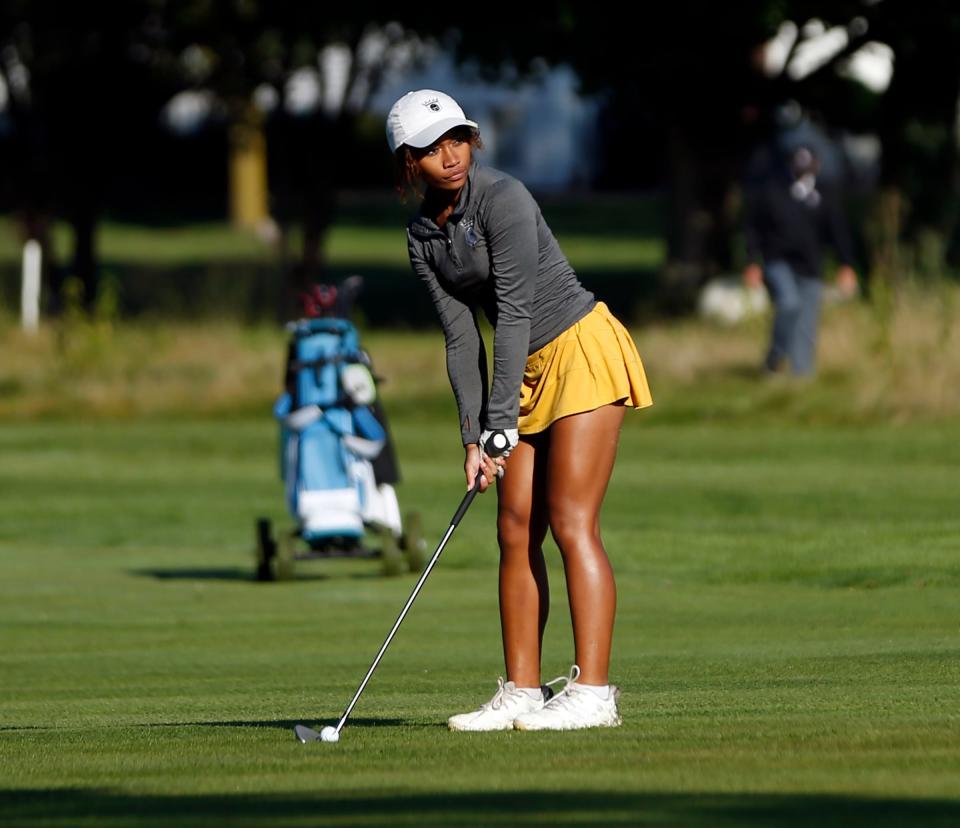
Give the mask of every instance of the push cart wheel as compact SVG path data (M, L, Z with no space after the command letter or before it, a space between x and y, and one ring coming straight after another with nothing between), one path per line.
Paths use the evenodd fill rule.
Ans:
M274 580L283 581L293 580L295 576L295 545L298 536L296 532L288 532L281 535L276 554L274 568Z
M408 568L412 572L421 572L427 561L427 546L423 534L421 517L417 511L406 514L405 521L405 530L400 540L400 544L405 554Z
M256 551L256 580L263 582L275 581L275 567L277 555L277 546L271 535L271 521L266 518L258 518L255 525Z
M380 531L382 546L381 545L382 569L383 574L391 577L403 574L407 568L404 558L397 544L396 539L392 532L387 528L382 528Z

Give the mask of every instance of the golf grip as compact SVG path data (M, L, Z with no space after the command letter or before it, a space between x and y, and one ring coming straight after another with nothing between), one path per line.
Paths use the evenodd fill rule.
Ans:
M462 501L450 524L455 527L460 521L472 502L474 497L480 490L482 475L482 470L478 474L472 487ZM493 433L487 441L483 448L483 453L490 457L497 457L501 455L506 447L497 446L497 438L502 437L506 441L502 431L498 431Z

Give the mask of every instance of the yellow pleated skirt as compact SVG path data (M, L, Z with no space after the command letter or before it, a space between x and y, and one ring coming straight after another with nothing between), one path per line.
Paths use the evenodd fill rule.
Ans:
M645 408L653 403L641 359L630 334L603 302L598 302L592 311L553 340L528 357L521 387L518 429L521 434L533 434L543 431L559 418L593 410L612 403L620 403L633 408Z

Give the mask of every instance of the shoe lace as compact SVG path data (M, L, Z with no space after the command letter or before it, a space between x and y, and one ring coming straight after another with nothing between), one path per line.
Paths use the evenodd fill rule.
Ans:
M498 689L490 701L481 705L481 709L489 709L498 710L512 698L523 692L514 687L509 689L503 677L498 677ZM580 671L578 666L573 666L570 676L560 676L547 682L542 686L545 702L555 698L566 691L566 687L562 690L555 693L551 688L559 682L566 682L567 686L578 676Z
M481 705L481 709L492 709L496 710L501 708L504 702L504 698L507 694L509 692L502 677L498 677L498 689L490 701Z
M554 679L547 682L543 685L544 697L544 701L548 702L566 693L569 686L580 675L580 669L577 665L573 665L569 676L559 676ZM565 685L561 691L553 691L553 686L563 681Z
M581 672L579 666L574 664L571 669L569 676L561 676L548 683L548 687L560 681L565 681L564 687L549 699L549 704L551 708L560 708L567 709L572 699L572 695L576 690L575 683Z

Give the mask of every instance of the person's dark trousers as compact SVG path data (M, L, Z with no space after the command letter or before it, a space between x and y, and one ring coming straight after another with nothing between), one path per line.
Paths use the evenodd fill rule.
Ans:
M764 278L774 305L774 316L770 345L765 364L768 370L775 371L781 367L784 361L788 361L795 375L810 375L814 369L822 293L821 279L799 275L785 261L771 261L764 266Z

